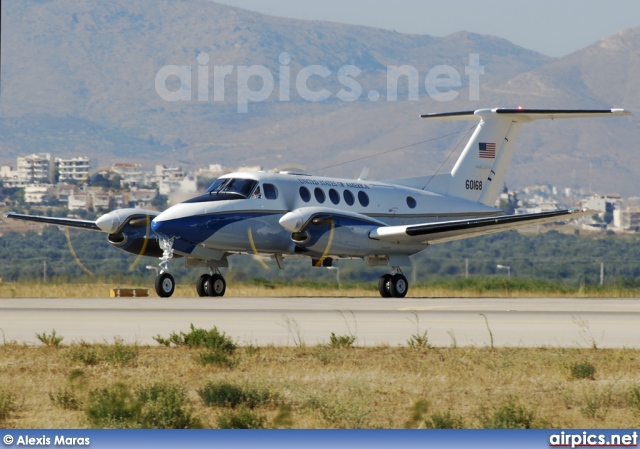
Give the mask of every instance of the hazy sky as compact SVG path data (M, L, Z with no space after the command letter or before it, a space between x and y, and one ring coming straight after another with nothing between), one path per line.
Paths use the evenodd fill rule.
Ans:
M314 20L324 20L396 30L400 32L443 36L462 30L502 37L518 45L555 57L563 56L587 46L623 28L640 26L640 1L636 0L475 0L316 0L216 0L219 2L277 16Z

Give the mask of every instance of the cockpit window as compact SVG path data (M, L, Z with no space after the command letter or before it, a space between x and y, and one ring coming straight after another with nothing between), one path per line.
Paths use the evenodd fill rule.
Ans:
M227 193L235 193L248 198L255 187L258 183L257 181L249 179L231 178L224 178L222 179L217 179L209 188L206 193L210 194Z

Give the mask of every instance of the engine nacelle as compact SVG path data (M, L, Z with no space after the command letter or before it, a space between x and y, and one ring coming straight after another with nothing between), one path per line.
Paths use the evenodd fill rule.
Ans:
M161 257L163 252L160 248L157 235L151 229L151 221L160 213L156 211L129 208L116 210L103 215L96 220L96 225L103 231L109 233L108 238L109 243L113 246L124 251L138 255L142 255L154 257Z
M108 235L108 241L113 246L124 251L138 255L157 257L161 257L164 251L160 248L157 236L150 230L147 232L146 228L134 227L126 225L120 231Z
M324 256L331 255L341 257L363 257L373 253L381 253L386 254L388 250L392 250L393 244L369 239L369 233L380 226L376 223L371 223L370 219L363 220L350 217L338 216L317 215L308 222L304 228L291 234L292 241L300 248Z

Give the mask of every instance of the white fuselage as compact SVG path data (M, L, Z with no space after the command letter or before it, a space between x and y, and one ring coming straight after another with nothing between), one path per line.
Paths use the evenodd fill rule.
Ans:
M225 253L250 252L266 254L301 254L305 248L311 256L325 253L334 257L361 257L378 254L398 254L409 255L424 249L424 245L396 245L369 239L368 234L371 229L387 225L402 225L495 215L502 211L478 203L441 194L379 182L319 177L302 174L292 174L257 172L239 172L222 176L221 180L251 180L255 182L251 190L230 198L222 192L213 192L171 207L153 220L152 229L161 237L174 239L174 250L181 255L204 259L215 259ZM303 222L308 217L332 216L331 224L315 224L307 227L311 233L306 241L294 238L283 217L294 210Z

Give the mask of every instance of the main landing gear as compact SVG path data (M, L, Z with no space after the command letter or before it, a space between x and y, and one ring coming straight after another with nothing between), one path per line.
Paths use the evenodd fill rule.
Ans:
M408 291L409 284L406 277L402 273L398 267L393 267L394 274L384 274L379 280L378 287L381 297L386 298L390 297L401 298L405 297Z
M208 296L213 297L224 296L226 289L226 282L218 269L210 274L204 274L199 277L196 283L196 289L199 296L204 297Z
M173 257L173 239L162 239L159 241L163 254L160 260L160 272L155 281L155 290L159 297L166 298L171 297L175 289L175 281L172 275L168 271L169 262ZM207 296L214 297L224 296L226 289L226 282L217 268L215 271L211 270L210 274L204 274L199 277L196 283L196 289L199 296L203 297Z

